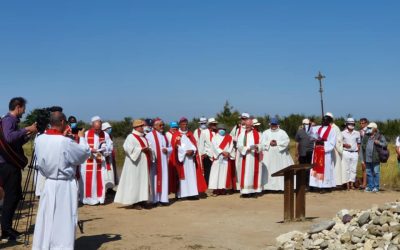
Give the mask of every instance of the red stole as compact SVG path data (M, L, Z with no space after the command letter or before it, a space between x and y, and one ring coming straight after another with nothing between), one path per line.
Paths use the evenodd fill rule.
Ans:
M207 189L207 185L202 172L202 167L201 157L197 149L197 144L192 132L188 131L186 135L194 146L195 146L196 150L196 154L194 156L194 161L196 168L197 187L199 193L205 192ZM177 132L173 134L172 141L171 145L172 143L173 150L171 155L172 159L172 163L174 166L177 172L178 177L181 181L185 179L185 175L184 171L183 162L180 162L178 156L178 151L177 149L181 142L181 139L182 135L178 130ZM174 188L171 189L174 190Z
M46 129L45 132L45 134L50 135L64 135L63 133L55 129Z
M91 197L92 195L92 178L94 169L94 161L95 159L97 169L95 170L96 172L97 193L97 197L101 197L103 192L103 184L101 168L102 166L102 162L101 158L97 158L97 156L94 160L93 157L91 157L87 160L86 165L86 171L85 192L85 198ZM91 149L95 148L94 147L94 139L95 133L94 129L90 129L88 132L87 137L87 141L90 148ZM100 131L99 135L99 144L105 141L105 135L103 131Z
M156 130L152 130L152 131L156 146L157 166L156 165L157 171L157 176L156 191L157 193L161 193L162 191L162 156L160 144L158 140L158 136ZM166 136L164 135L163 134L167 148L168 146L168 140Z
M257 189L258 187L259 164L260 158L260 153L258 152L254 152L254 174L253 185L253 189ZM245 188L244 187L244 185L246 162L246 156L245 154L242 158L242 162L241 179L241 189ZM253 131L254 144L259 144L259 134L257 131ZM245 131L244 140L245 140L244 145L245 147L247 144L247 138L248 132L247 130Z
M314 166L312 173L312 174L315 178L319 180L323 180L324 179L325 159L325 152L324 145L320 145L316 144L314 148L313 160ZM322 139L323 142L326 142L328 137L331 130L331 126L329 125L323 135L321 137L321 134L323 126L321 126L318 130L318 134Z
M227 175L226 182L226 189L234 188L233 187L234 183L236 183L236 180L234 166L234 161L230 159L228 159ZM219 147L221 150L224 150L226 146L230 144L232 141L232 136L228 135L225 135L224 138L220 144Z
M131 134L136 138L140 145L142 149L148 147L148 143L147 139L144 137L142 137L134 133ZM151 152L149 151L148 150L145 154L146 156L148 168L150 171L151 163ZM147 142L147 146L146 143L143 141L146 141Z

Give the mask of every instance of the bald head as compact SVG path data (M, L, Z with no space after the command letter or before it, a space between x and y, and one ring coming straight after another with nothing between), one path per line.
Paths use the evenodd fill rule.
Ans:
M63 131L65 129L66 123L66 117L64 113L59 111L55 111L57 112L51 112L50 115L50 120L49 122L52 128L57 129L58 129L61 131Z

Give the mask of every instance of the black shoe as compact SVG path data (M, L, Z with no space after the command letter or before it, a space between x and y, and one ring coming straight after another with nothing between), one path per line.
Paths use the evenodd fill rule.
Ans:
M10 231L14 233L14 236L15 234L18 238L21 234L22 236L22 233L17 231L13 229L10 229Z
M17 235L10 229L8 230L2 230L1 241L4 242L16 241L18 237L18 235Z

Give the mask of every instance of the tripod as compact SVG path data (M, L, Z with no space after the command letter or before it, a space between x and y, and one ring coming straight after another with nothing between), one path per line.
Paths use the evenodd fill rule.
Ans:
M24 236L24 244L25 246L29 245L30 236L29 231L32 225L33 213L36 198L35 194L37 178L38 174L38 169L36 165L36 154L33 148L32 158L28 167L28 171L26 179L23 188L23 194L18 207L14 224L14 229L17 230L22 217L22 211L27 205L28 209L26 220L26 226ZM33 176L35 171L36 171L36 176Z

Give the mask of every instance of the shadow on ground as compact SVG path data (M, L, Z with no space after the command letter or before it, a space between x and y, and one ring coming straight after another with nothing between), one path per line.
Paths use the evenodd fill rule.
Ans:
M122 239L121 235L119 234L99 234L101 235L83 236L81 237L76 240L75 245L75 249L80 250L80 249L84 250L93 249L99 249L103 244L114 241L118 241Z

